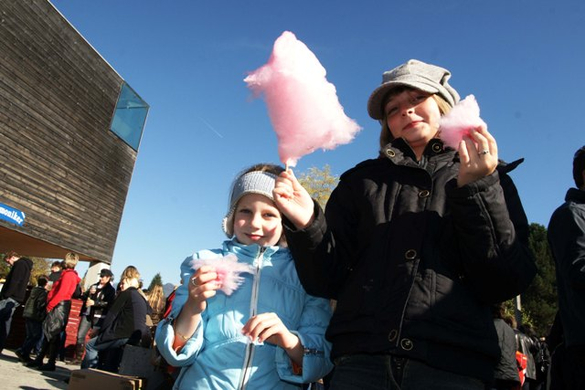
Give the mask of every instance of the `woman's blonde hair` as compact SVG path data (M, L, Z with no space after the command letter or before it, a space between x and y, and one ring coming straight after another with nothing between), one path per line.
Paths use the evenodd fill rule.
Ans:
M156 324L161 318L166 305L166 299L164 295L163 287L160 285L155 285L151 291L147 293L147 300L149 304L153 311L151 315L152 320Z
M127 279L136 278L137 280L140 279L140 274L136 267L135 267L131 265L129 266L128 266L124 269L120 278L120 280L127 278Z
M119 282L124 286L124 290L130 287L134 287L138 289L139 287L139 282L137 278L124 278Z
M384 148L387 144L394 140L394 138L388 126L387 121L385 116L381 123L382 126L379 139L380 149ZM438 106L440 112L442 116L449 112L453 107L443 98L440 95L434 94L431 95L436 102ZM386 105L389 99L405 91L415 89L408 87L399 87L394 89L385 97L383 107Z
M65 257L63 263L63 268L66 269L74 269L78 263L79 259L79 257L76 253L70 252L65 255Z

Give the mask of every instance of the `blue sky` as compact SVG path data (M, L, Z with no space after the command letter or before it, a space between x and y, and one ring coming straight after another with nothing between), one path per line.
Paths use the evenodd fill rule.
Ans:
M253 100L242 79L267 61L275 39L285 30L291 31L313 51L327 71L327 79L334 84L346 113L364 128L352 143L327 152L318 151L300 160L296 172L328 164L337 175L365 159L376 157L379 125L366 114L367 97L380 82L382 72L414 58L444 66L453 72L451 83L462 95L475 94L482 116L498 143L500 158L510 162L523 157L526 161L512 173L530 222L546 225L553 210L563 201L567 188L572 186L571 165L573 152L585 142L585 126L582 120L585 110L585 4L580 0L501 0L389 1L313 0L285 1L106 0L52 0L54 5L151 107L123 215L113 260L113 270L117 277L126 265L137 265L147 284L158 271L165 282L178 283L180 262L193 251L220 245L222 241L221 220L226 210L228 190L232 179L241 169L258 162L278 162L277 146L263 100Z

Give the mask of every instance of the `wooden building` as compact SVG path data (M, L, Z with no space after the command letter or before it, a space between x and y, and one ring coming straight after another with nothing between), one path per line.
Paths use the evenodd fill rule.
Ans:
M147 114L149 107L48 0L0 0L0 254L12 249L24 255L61 259L69 250L78 253L83 260L111 263L122 214Z

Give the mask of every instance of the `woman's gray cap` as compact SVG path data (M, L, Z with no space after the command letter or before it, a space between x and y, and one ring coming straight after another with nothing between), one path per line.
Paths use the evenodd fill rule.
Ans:
M274 200L272 191L275 187L275 181L277 176L269 172L253 171L242 175L235 180L232 186L228 208L228 212L222 222L223 229L227 236L231 238L234 234L233 229L233 217L237 203L245 194L259 194L265 196L271 200Z
M384 72L382 84L370 95L368 102L368 113L374 119L380 120L384 119L384 109L383 105L388 94L392 89L402 86L412 87L425 92L439 95L453 107L459 100L459 93L447 83L452 74L446 69L417 60L412 59L407 62L391 70Z

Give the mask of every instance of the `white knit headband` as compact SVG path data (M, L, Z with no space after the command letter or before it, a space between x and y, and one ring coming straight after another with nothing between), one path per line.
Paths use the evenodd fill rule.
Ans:
M267 197L271 200L274 200L272 192L275 186L276 175L268 172L254 171L245 174L236 179L232 186L228 208L228 212L222 222L223 229L227 236L231 238L233 235L233 216L237 203L244 195L253 193L262 195Z

